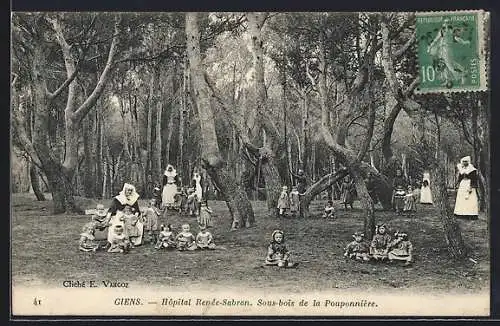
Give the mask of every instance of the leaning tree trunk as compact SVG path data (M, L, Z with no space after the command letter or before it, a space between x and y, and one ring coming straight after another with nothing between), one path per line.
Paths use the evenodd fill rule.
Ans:
M342 180L348 173L348 169L342 169L340 170L326 175L321 178L315 183L310 186L306 191L303 196L300 197L300 201L301 213L303 217L309 217L310 214L309 209L310 204L313 199L322 192L326 190L336 183L338 180Z
M226 163L223 159L220 153L215 127L215 121L211 107L208 85L205 80L201 61L200 44L200 33L198 27L198 13L186 13L186 23L187 53L189 60L193 93L192 94L193 101L197 108L200 122L200 126L202 137L202 161L205 169L224 198L232 216L232 230L244 226L248 227L255 223L254 218L253 209L244 190L240 186L231 176Z
M29 174L32 188L35 195L38 201L44 201L46 200L44 195L40 188L39 176L38 175L36 170L36 166L32 163L30 161L29 166Z
M444 167L436 160L434 163L432 175L434 176L434 182L431 182L431 189L433 196L434 205L438 208L441 221L443 226L445 238L448 246L448 249L452 257L456 259L461 259L466 257L468 253L468 249L465 245L459 224L454 216L448 200L448 193L445 181Z
M362 207L364 215L364 232L367 239L371 239L375 233L375 229L374 206L373 201L367 189L366 184L363 177L358 168L352 167L350 169L350 175L352 176L356 189L357 195Z

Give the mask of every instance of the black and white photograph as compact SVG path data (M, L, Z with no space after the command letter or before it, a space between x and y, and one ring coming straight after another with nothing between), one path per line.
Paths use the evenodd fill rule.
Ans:
M14 317L31 316L441 316L484 317L490 315L490 108L490 13L482 10L409 12L191 12L15 11L11 13L10 73L10 174L11 190L10 245L11 313Z

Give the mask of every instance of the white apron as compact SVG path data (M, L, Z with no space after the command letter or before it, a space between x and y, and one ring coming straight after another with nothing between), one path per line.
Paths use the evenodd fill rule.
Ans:
M203 192L201 184L201 176L196 177L195 175L193 178L193 179L195 182L195 193L197 196L199 202L203 201L202 200L202 196Z
M433 204L432 195L431 190L429 186L426 187L424 186L421 187L420 196L420 203L425 204Z
M479 208L477 192L475 188L472 188L472 192L469 193L471 179L462 179L460 182L457 192L454 213L456 215L460 215L473 216L478 215Z

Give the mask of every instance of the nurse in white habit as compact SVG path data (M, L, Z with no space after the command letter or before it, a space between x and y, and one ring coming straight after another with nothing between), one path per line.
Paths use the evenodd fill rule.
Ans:
M420 203L423 204L433 205L432 195L430 187L430 173L428 172L424 172L423 175L423 179L421 188L420 193Z
M455 216L462 218L466 218L474 220L478 218L478 213L479 209L477 192L478 182L478 170L472 165L470 155L462 158L460 162L457 166L458 172L458 180L459 184L457 192L454 212Z

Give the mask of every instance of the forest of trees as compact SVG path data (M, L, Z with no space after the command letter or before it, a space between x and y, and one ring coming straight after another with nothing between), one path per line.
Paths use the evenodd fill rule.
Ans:
M414 14L408 13L248 13L15 13L12 17L12 108L12 163L13 191L22 192L32 189L38 200L44 200L44 192L51 192L56 214L78 210L73 197L110 198L120 190L124 182L134 183L142 197L150 197L153 183L158 183L167 164L173 164L180 173L181 183L188 184L194 167L202 168L229 207L236 228L253 225L255 219L249 199L266 199L269 210L274 208L282 185L293 185L293 174L301 167L306 173L308 188L302 199L306 215L309 202L348 173L353 177L365 218L365 232L370 238L375 226L374 207L364 181L369 171L375 176L383 208L390 208L391 181L396 166L401 166L410 179L420 181L423 170L433 170L439 192L453 186L453 169L461 156L470 155L479 171L483 206L487 211L489 179L489 99L486 93L414 95L419 80L415 52L416 39ZM447 196L442 197L443 222L448 224Z

